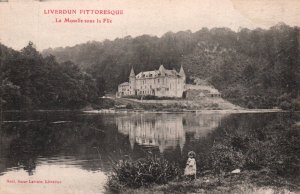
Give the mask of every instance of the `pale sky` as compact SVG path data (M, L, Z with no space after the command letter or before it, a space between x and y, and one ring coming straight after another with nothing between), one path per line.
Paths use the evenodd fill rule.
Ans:
M246 27L251 29L259 27L263 28L267 28L280 22L283 22L291 26L300 26L300 1L296 0L254 0L250 1L246 0L44 0L40 1L32 0L8 0L8 2L0 2L0 40L2 44L18 50L27 45L28 41L32 41L36 46L39 51L48 48L71 46L89 41L101 41L105 39L110 39L121 38L130 35L134 37L145 34L160 36L169 31L175 32L187 30L195 31L199 30L203 27L213 28L214 27L228 27L236 31L241 27ZM78 14L75 15L54 15L44 14L44 10L50 9L76 9L78 13L80 9L95 9L93 10L114 9L123 10L125 14L116 16L90 15L86 16ZM55 23L55 18L86 19L101 20L106 17L112 19L112 23L73 24L67 23Z

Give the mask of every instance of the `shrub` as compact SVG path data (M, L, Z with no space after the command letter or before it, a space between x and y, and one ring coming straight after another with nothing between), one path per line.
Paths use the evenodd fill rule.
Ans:
M223 145L225 144L219 144L219 143L213 145L209 158L211 167L210 168L216 173L221 173L219 172L224 171L226 172L231 171L237 168L241 168L244 165L245 161L244 155L239 151L235 151L231 146Z
M212 103L211 106L211 108L216 109L220 108L218 107L220 106L216 103Z
M158 98L156 96L152 95L145 95L145 97L144 95L142 99L145 100L155 100Z
M297 98L292 101L292 105L295 109L296 110L300 110L300 97Z
M280 108L284 110L291 110L292 108L292 104L290 102L284 101L280 103Z
M180 171L178 167L175 163L171 163L163 158L159 158L155 156L145 158L134 161L132 160L122 160L115 166L113 174L109 178L108 186L112 190L119 190L124 186L128 187L137 188L143 186L147 186L154 183L159 184L164 184L169 181L174 179L180 175Z
M284 94L278 97L277 99L280 103L281 102L285 101L290 102L292 98L291 99L291 94L284 93Z
M133 109L133 108L132 104L127 104L126 107L126 109Z
M247 106L248 109L253 109L255 107L253 102L252 101L248 101Z
M121 98L128 98L141 100L141 97L143 96L137 95L133 95L129 96L124 96Z
M244 167L244 168L250 170L258 170L264 168L269 168L275 155L276 155L276 151L274 149L274 142L273 142L269 140L264 141L260 141L257 139L252 139L250 143L248 145L248 149L246 153L245 154L246 161Z
M102 99L102 98L98 100L97 103L94 108L98 109L102 108L106 109L111 108L115 106L115 101L111 99Z

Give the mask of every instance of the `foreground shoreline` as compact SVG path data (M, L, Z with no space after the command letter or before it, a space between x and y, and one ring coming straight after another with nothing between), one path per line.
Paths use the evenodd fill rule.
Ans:
M209 194L234 194L238 193L245 194L273 194L277 193L286 194L295 194L300 192L300 188L298 183L294 181L289 181L272 173L270 173L268 169L263 169L261 170L252 170L250 171L246 170L239 173L223 173L218 175L209 173L207 174L198 176L196 180L190 181L182 179L171 181L166 184L160 185L156 184L152 184L148 186L144 186L137 188L122 187L121 191L119 190L114 190L107 186L106 189L106 193L110 194L113 193L136 194L140 193L149 194L160 194L164 193L177 194L185 193L190 194L194 193Z
M277 193L286 194L295 194L300 192L299 187L297 188L294 186L288 185L274 186L266 185L268 186L260 185L258 183L254 183L250 181L224 180L223 181L216 177L215 180L208 182L202 178L191 182L185 181L178 181L170 182L164 185L152 185L148 187L143 187L134 189L130 188L126 188L121 191L121 193L128 194L137 194L141 193L148 194L161 194L170 193L179 194L183 193L190 194L194 193L205 194L234 194L238 193L245 194L273 194ZM107 190L106 193L118 193L115 191Z

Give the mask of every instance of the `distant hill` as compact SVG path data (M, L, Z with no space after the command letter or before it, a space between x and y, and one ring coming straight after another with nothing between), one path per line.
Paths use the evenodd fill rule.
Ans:
M223 97L229 100L244 106L263 108L277 106L284 102L291 104L299 95L300 81L300 58L299 50L300 38L299 27L291 27L284 24L279 24L268 29L241 29L237 32L227 28L215 28L211 29L203 28L197 32L185 31L181 31L176 33L168 32L161 37L146 35L133 38L129 36L112 40L107 40L100 42L95 41L64 48L47 49L42 52L43 56L54 55L59 62L70 60L86 71L90 72L95 78L104 80L107 92L116 90L118 84L127 80L130 69L133 65L136 73L147 70L157 69L161 63L168 69L174 68L178 70L181 64L183 66L188 77L188 82L191 82L193 78L200 78L205 80L211 84L221 92Z

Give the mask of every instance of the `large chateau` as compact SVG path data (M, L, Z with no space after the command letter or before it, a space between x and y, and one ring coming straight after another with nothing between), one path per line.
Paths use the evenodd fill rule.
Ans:
M165 69L162 64L158 70L148 71L138 73L136 76L132 67L129 77L129 82L125 82L119 85L118 88L117 97L128 96L146 96L169 97L176 97L181 98L183 94L185 86L186 78L185 72L181 66L179 73L175 70L171 70Z

